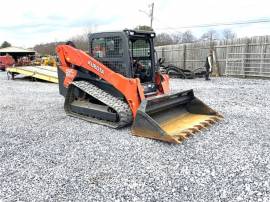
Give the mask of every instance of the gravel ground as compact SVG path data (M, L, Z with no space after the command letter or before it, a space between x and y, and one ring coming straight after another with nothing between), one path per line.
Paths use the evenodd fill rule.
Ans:
M265 201L270 201L270 137L269 133L270 125L270 80L265 80L226 78L214 78L209 82L202 79L190 80L172 80L171 85L173 90L177 91L193 88L196 96L225 116L224 121L197 135L192 137L179 145L174 145L152 140L132 136L129 128L118 130L111 129L66 116L63 109L64 98L58 94L58 85L42 82L33 82L20 79L12 81L6 79L6 75L3 71L0 76L0 201L61 200L98 201Z

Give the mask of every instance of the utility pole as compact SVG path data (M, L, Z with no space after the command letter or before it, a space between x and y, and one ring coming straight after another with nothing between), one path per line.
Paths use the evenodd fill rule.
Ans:
M150 25L151 29L153 26L153 22L154 16L153 18L154 10L154 2L151 4L147 6L150 7L150 13L149 11L147 12L143 10L139 9L139 11L147 15L150 19Z
M150 26L152 29L153 24L153 20L154 6L154 1L151 5L150 19L151 19Z

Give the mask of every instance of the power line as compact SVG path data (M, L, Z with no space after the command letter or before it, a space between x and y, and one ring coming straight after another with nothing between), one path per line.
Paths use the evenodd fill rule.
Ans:
M208 24L194 25L178 27L174 27L156 28L156 30L177 30L181 29L198 28L211 27L231 25L235 25L250 24L267 23L269 23L270 21L269 17L264 19L260 19L244 21L229 22L219 23Z

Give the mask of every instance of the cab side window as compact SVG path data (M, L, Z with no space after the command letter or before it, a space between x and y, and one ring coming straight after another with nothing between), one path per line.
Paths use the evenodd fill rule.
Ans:
M118 37L107 37L105 38L96 38L92 40L91 45L91 55L96 58L110 58L121 57L123 56L122 39Z

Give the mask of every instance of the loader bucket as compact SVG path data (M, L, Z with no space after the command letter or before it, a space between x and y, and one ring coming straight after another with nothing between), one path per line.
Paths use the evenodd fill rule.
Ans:
M221 120L223 117L194 96L193 90L189 90L173 94L159 96L152 98L143 100L138 110L137 111L135 119L133 123L132 128L133 135L140 136L148 138L156 139L172 143L179 143L195 133L210 126L215 123Z

